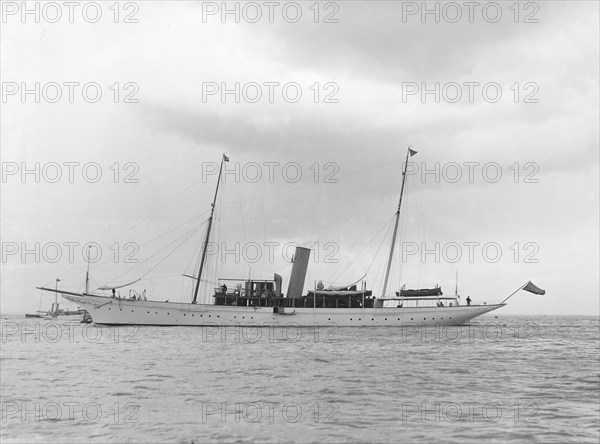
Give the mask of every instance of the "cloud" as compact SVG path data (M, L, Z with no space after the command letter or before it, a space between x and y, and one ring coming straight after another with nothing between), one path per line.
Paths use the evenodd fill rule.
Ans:
M385 229L397 206L402 164L408 144L420 152L412 160L420 170L439 168L433 175L410 174L404 208L407 213L405 238L414 241L496 241L504 247L504 260L497 264L460 262L466 289L475 291L504 276L497 289L513 281L541 275L551 285L550 299L572 292L572 277L580 271L577 306L597 308L598 277L591 270L597 265L598 193L598 3L540 3L536 23L522 23L527 11L520 9L520 23L514 23L509 3L502 3L503 19L494 24L478 18L472 23L422 23L417 15L402 19L403 2L340 2L336 23L315 23L307 3L299 24L278 19L273 23L221 23L218 16L202 21L202 3L184 2L171 4L143 3L137 24L89 23L7 23L3 28L3 80L17 82L98 82L104 99L94 105L81 100L51 104L10 100L2 104L2 162L98 162L105 172L101 182L22 183L12 176L2 187L2 226L3 242L96 241L109 247L117 236L142 244L208 210L217 177L202 175L204 166L217 162L225 151L231 158L217 213L228 239L309 243L331 241L339 244L339 265L315 264L310 276L337 276L372 239L347 272L349 280L373 263ZM20 311L38 304L15 297L79 264L17 262L3 261L3 310ZM452 281L458 264L417 262L403 269L421 280ZM208 82L230 89L257 83L262 90L261 100L252 104L241 94L203 96ZM539 244L539 265L506 262L514 242ZM464 82L499 83L502 99L492 104L478 88L471 104ZM118 162L122 180L125 162L134 162L139 168L137 185L112 180L114 162ZM431 88L440 82L440 104L431 95L406 95L406 81ZM292 82L300 86L302 97L294 104L282 94L283 86ZM121 103L126 82L136 83L138 103ZM452 81L462 88L463 98L454 104L443 98ZM118 276L124 264L112 264L105 270L93 270L99 280ZM170 271L186 268L196 240L186 245L185 259L173 259ZM282 173L284 165L298 163L303 175L296 183ZM496 162L503 175L496 184L481 171ZM247 180L253 162L261 167L261 181ZM454 183L448 176L455 163L462 169L462 179ZM473 183L468 180L466 162L478 162ZM273 102L269 102L267 82L278 82ZM526 302L519 309L539 313L538 302ZM283 272L287 264L282 261L261 270ZM278 162L272 182L265 162ZM324 178L331 172L338 183L325 183ZM120 95L116 104L113 98L115 81ZM331 92L336 101L325 103L324 97ZM524 182L531 172L538 183ZM523 103L529 93L537 102Z

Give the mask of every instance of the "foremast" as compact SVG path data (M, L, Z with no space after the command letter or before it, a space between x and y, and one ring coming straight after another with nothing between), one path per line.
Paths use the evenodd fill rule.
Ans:
M198 274L196 280L196 284L193 297L192 304L196 304L201 281L202 274L205 262L206 255L213 219L219 187L221 179L222 171L224 162L228 162L229 158L224 154L223 155L220 166L218 178L214 197L213 201L211 205L211 211L210 216L208 220L208 225L205 240L203 246L202 254Z
M390 250L382 294L382 298L386 296L387 287L393 256L399 223L399 219L402 201L405 186L407 169L409 157L411 157L417 153L417 151L411 149L410 145L407 152L406 158L402 175L403 176L399 200L398 208L395 214L395 223L392 237Z

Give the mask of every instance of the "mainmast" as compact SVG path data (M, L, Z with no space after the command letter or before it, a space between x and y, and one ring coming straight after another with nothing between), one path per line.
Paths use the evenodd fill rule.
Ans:
M403 194L406 180L406 175L409 157L414 155L418 152L413 150L409 145L406 157L403 173L402 172L403 177L400 194L398 209L395 215L395 222L388 262L383 288L382 297L385 297L387 288L388 280L392 262L399 221L401 207Z
M214 197L213 201L211 205L211 212L210 216L208 220L208 226L207 230L200 263L194 294L192 302L194 304L196 304L201 280L202 273L204 266L209 239L213 218L216 203L220 181L224 162L228 162L229 158L223 154L221 163Z

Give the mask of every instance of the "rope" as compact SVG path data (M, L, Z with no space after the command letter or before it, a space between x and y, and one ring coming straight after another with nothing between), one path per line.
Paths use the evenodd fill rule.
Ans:
M358 253L352 260L338 275L332 282L337 281L340 277L358 258L362 253L374 240L381 232L384 228L388 227L388 232L391 227L391 222L394 218L392 217L383 225L373 237ZM385 239L385 235L381 244L377 251L380 249L382 244ZM367 274L371 267L372 261L367 270ZM374 257L377 257L377 252L376 254Z
M226 205L235 204L242 202L246 202L255 200L264 199L270 198L290 193L295 192L315 186L320 185L319 181L312 183L294 188L290 190L286 190L278 192L255 197L251 198L247 198L243 200L237 200L224 202L222 203ZM347 177L384 166L388 166L391 164L404 160L404 158L397 158L366 168L358 170L339 176L339 178Z
M113 281L121 277L143 264L148 262L148 260L170 247L176 245L171 252L170 252L154 266L150 268L147 272L143 274L141 278L145 277L149 273L153 270L159 265L175 251L186 241L194 234L201 225L192 228L182 235L177 239L164 247L160 249L152 255L142 263L136 265L129 270L122 273L113 279Z

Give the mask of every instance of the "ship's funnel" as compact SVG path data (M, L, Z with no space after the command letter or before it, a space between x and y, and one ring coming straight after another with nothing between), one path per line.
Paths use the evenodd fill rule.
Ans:
M275 285L275 289L276 297L281 297L282 291L282 278L279 274L275 273L274 276Z
M310 249L302 247L296 247L295 253L292 260L293 264L286 298L296 298L301 297L304 285L308 265L310 254Z

